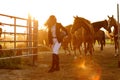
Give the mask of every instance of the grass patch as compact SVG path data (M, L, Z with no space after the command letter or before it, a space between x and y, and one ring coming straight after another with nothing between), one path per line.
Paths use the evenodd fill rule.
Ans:
M6 69L16 69L21 68L21 58L7 58L5 59L0 59L0 68L3 69L3 68ZM16 55L14 51L12 50L3 50L1 51L0 52L0 58L11 57Z

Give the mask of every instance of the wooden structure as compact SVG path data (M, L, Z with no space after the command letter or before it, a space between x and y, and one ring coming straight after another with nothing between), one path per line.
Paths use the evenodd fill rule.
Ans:
M34 19L31 19L33 18L29 15L28 14L28 18L24 18L13 16L2 14L0 14L0 19L1 17L6 19L7 22L7 18L8 19L12 20L9 22L8 23L0 20L0 27L1 25L0 29L2 26L2 29L6 27L6 28L9 27L10 27L10 31L6 31L7 29L2 30L2 34L3 38L1 36L0 43L1 45L2 43L3 48L4 46L3 50L11 50L11 49L19 53L18 54L18 55L27 54L36 54L36 55L32 55L32 59L33 65L37 59L37 51L38 45L37 46L38 42L38 21ZM5 48L5 44L8 43L10 43L6 45L9 46L9 44L12 44L13 47ZM10 39L6 39L7 36L12 36L12 38ZM23 44L24 44L24 47L18 46L22 44ZM24 39L21 39L20 40L20 36L22 36L22 38L24 37ZM23 24L21 23L19 22L23 22Z

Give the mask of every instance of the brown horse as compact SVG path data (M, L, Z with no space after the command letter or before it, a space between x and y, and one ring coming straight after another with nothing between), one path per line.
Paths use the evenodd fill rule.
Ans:
M94 30L96 33L99 29L100 31L100 28L104 28L105 29L109 32L110 32L110 30L108 26L109 22L110 21L104 20L103 21L99 21L95 22L92 23Z
M80 49L82 42L82 37L78 35L81 35L82 34L80 30L79 32L80 29L78 30L73 34L71 34L71 31L72 25L65 26L66 30L67 28L68 33L68 37L63 40L62 45L63 48L66 54L68 51L70 55L72 49L73 52L74 50L74 55L76 56L77 55L76 52L78 48L80 54L81 54L81 50ZM77 42L77 43L76 44L76 42Z
M81 47L82 47L82 43L84 43L85 46L87 45L85 44L85 40L84 40L85 36L84 36L87 33L86 30L82 27L76 30L74 33L74 34L72 33L72 39L71 39L71 42L73 46L73 51L74 51L75 56L77 55L76 52L77 50L79 50L79 52L81 54ZM86 47L85 47L86 48ZM85 53L86 53L86 52Z
M71 26L73 25L71 25L65 26L66 29L68 33L68 37L64 38L62 42L62 48L64 49L65 53L66 54L70 55L71 53L72 46L71 43L71 31L70 33L71 29Z
M119 55L118 54L119 45L118 40L118 28L119 24L116 20L112 14L112 17L110 17L108 16L109 19L108 20L110 24L109 25L110 30L112 26L114 27L113 34L114 41L115 47L115 56Z
M108 26L109 22L106 20L102 20L104 21L100 21L94 22L92 24L94 29L95 35L95 42L96 40L99 44L100 42L101 48L99 49L103 50L103 45L105 45L105 33L99 29L103 28L109 32L110 32L110 30Z
M72 36L71 32L72 24L69 25L65 27L67 29L68 33L68 40L69 38L68 45L69 45L71 50L72 50L72 47L71 42Z
M93 50L94 38L94 30L92 25L90 21L84 18L76 16L75 18L74 16L74 20L71 32L74 33L79 29L82 28L84 28L79 31L82 32L82 35L79 36L82 36L82 40L79 39L80 42L81 40L83 44L84 42L84 46L85 56L88 51L90 51L88 52L92 55L93 54ZM76 43L78 43L77 41Z
M100 50L103 50L103 46L105 46L105 32L101 30L97 30L99 31L95 32L94 38L96 43L97 40L98 44L100 44L101 45Z

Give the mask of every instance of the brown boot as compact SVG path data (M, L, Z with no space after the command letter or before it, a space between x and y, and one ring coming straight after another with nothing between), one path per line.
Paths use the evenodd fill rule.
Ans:
M56 65L55 60L55 56L56 58L55 54L52 54L52 65L49 71L47 72L50 73L55 71L55 68L54 70L55 67L55 63Z
M55 62L55 70L58 71L60 70L59 63L59 56L58 55L54 55L56 56L55 59L56 59Z

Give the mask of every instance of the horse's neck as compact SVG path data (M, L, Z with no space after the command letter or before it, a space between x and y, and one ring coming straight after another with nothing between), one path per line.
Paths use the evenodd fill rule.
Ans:
M92 23L93 26L95 31L101 30L99 29L103 27L106 26L105 21L100 21L98 22Z
M118 25L116 21L113 25L114 29L117 30L118 30Z
M114 29L114 34L117 35L118 33L118 25L116 21L113 25Z

